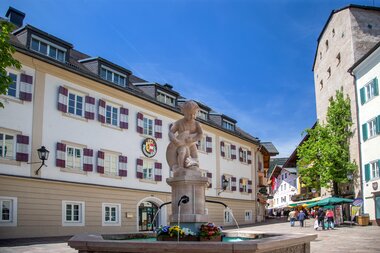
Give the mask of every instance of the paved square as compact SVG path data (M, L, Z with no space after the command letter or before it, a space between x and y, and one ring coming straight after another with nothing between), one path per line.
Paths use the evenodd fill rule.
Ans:
M269 220L267 223L263 223L253 226L241 228L241 230L250 231L259 231L275 233L297 233L318 234L318 240L311 242L311 253L339 252L370 253L380 252L380 226L345 226L339 227L333 230L315 231L312 225L314 220L307 220L305 228L300 228L297 222L295 227L290 227L289 222L285 222L274 220ZM57 240L45 239L31 239L27 240L0 240L0 253L72 253L76 253L77 251L69 247L66 242Z

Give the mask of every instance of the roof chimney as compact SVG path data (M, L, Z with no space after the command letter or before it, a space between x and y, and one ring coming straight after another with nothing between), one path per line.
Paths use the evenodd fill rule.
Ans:
M23 21L25 17L25 13L22 12L12 7L9 7L8 11L7 11L5 16L9 19L9 21L18 27L21 27L23 25Z

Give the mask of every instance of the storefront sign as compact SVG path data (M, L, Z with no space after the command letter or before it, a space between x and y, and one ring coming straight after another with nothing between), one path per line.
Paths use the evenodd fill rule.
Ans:
M155 156L157 152L157 145L154 139L150 138L147 138L143 141L142 146L142 151L143 153L146 157L150 158Z
M363 202L363 199L361 198L358 198L354 199L354 200L352 204L354 206L360 206L358 207L362 206Z

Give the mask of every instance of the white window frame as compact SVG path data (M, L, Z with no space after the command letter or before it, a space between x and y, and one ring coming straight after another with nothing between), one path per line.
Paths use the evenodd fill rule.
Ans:
M365 91L365 95L366 99L365 101L367 102L375 97L374 93L375 91L375 84L374 80L376 79L372 79L371 81L367 83L364 87Z
M17 197L14 197L0 196L0 211L1 209L0 216L0 227L16 227L17 225L17 218L18 208ZM10 202L10 208L9 212L10 218L9 220L3 220L2 213L3 215L3 202L5 201Z
M242 148L242 162L244 163L248 163L248 150L244 148Z
M0 157L0 159L5 160L15 160L16 154L16 135L5 131L0 130L0 134L3 134L3 138L2 143L0 140L0 147L2 151L2 153ZM14 137L13 138L12 145L13 148L13 152L12 156L6 157L3 156L3 155L5 148L5 137L6 135ZM7 151L8 153L8 148Z
M16 76L16 85L15 96L9 95L8 93L8 89L6 92L5 96L16 99L19 99L20 80L20 74L19 72L7 70L7 76L9 76L11 74Z
M252 221L252 212L253 214L252 210L245 210L245 221Z
M175 104L176 100L174 96L168 94L160 90L157 90L157 95L156 97L157 101L164 103L171 106L175 106Z
M198 142L198 146L197 144L198 150L198 151L205 152L207 151L206 142L206 137L204 134L203 136Z
M231 224L233 223L233 219L231 214L230 211L226 210L224 210L224 224Z
M369 162L370 166L371 179L376 179L380 177L380 170L379 172L380 168L378 166L378 160L375 161L371 162L370 163Z
M62 200L62 226L85 226L85 202L81 201L76 201ZM79 220L77 221L70 221L66 220L67 206L68 205L78 205L79 207L79 212L78 217L79 215Z
M371 138L376 136L377 135L376 130L376 118L374 118L372 119L367 122L368 130L368 138Z
M243 191L241 192L245 193L248 193L248 179L246 178L242 178L242 185Z
M101 78L107 81L109 81L120 86L125 87L126 87L126 84L127 76L119 72L104 65L101 65L100 70L101 73L102 69L102 68L106 70L107 71L111 72L112 77L110 78L113 80L108 80L106 75L105 77L104 77L100 75ZM123 83L117 82L115 82L115 75L118 75L120 77L120 76L124 78L124 82ZM118 79L120 80L120 78Z
M155 177L155 162L154 160L144 159L143 160L143 180L145 180L154 181Z
M48 57L56 60L61 62L65 62L66 60L66 56L67 50L51 42L34 35L31 36L30 45L30 49L43 55L48 56ZM40 42L39 43L43 42L43 43L47 44L47 53L45 54L42 52L38 50L34 50L32 47L32 43L33 39L34 39ZM50 56L50 48L53 47L63 52L63 61L62 61L58 59L58 55L56 54L57 58Z
M231 122L227 120L223 119L222 122L222 127L225 129L229 130L234 131L235 127L234 129L234 123Z
M67 144L66 147L66 168L74 170L78 170L82 171L83 169L83 148L81 147L76 146ZM73 149L74 151L73 161L72 162L73 166L71 167L68 166L69 162L69 149ZM75 167L76 162L78 158L76 156L76 151L79 150L80 154L79 160L80 167Z
M102 203L102 226L121 226L121 204L117 203ZM106 208L114 208L115 210L115 221L106 221Z
M118 176L119 170L119 154L108 152L104 152L104 174L107 175L114 176Z
M228 181L228 185L225 191L232 191L232 177L234 176L227 174L223 174L223 175L225 179L226 180Z
M82 93L69 89L68 88L67 103L67 113L70 115L77 117L84 117L85 105L85 95ZM70 94L74 95L75 96L74 105L74 113L69 112L70 108ZM77 102L78 97L81 97L82 99L82 104L80 110L81 110L81 114L79 116L77 113L78 105L77 107L78 100Z
M207 111L200 109L199 108L197 115L198 118L202 119L207 121L208 117L208 115Z
M155 119L152 117L148 116L144 114L143 119L143 135L150 136L154 137ZM149 126L149 121L151 121L151 129L146 128L146 126ZM150 135L149 130L151 130L151 134Z
M106 102L105 109L105 124L114 127L119 127L119 122L120 106L117 105L109 102ZM110 117L109 118L107 114L110 107L111 109L110 113L111 113ZM116 109L117 111L115 116L113 112L113 109ZM108 119L110 119L110 122L108 122ZM115 124L113 123L114 121L115 119ZM115 117L116 116L116 119Z
M230 159L232 159L232 153L231 144L227 142L225 142L224 145L225 158Z

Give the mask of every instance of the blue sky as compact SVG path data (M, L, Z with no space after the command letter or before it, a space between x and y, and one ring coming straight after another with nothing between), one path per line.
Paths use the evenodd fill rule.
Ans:
M303 130L312 126L316 119L314 85L312 66L318 37L332 10L342 8L349 4L374 5L379 6L380 0L347 1L341 0L234 0L227 1L205 0L180 1L176 0L36 0L1 0L0 5L0 12L3 17L10 6L26 13L25 22L73 44L76 49L92 56L100 56L130 70L136 75L151 82L166 83L173 85L175 90L185 97L203 102L215 110L236 119L241 128L264 141L271 141L278 148L281 157L290 155L302 138Z

